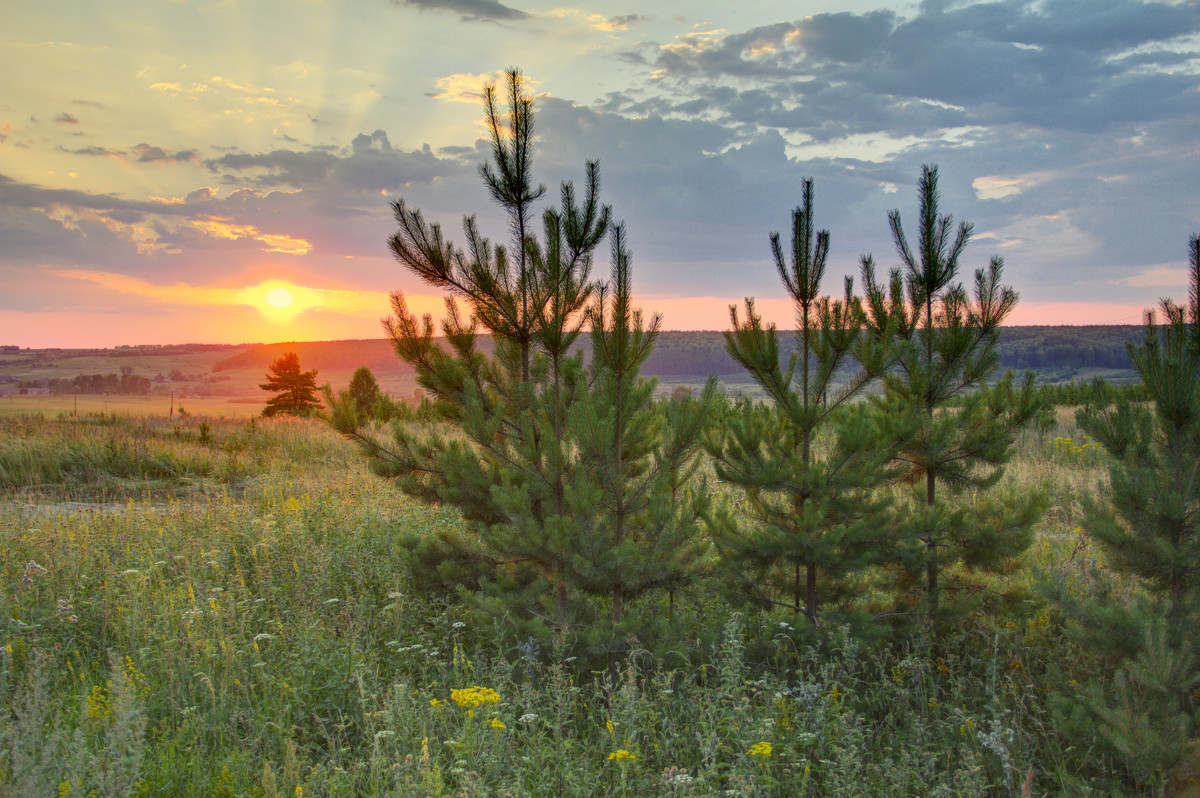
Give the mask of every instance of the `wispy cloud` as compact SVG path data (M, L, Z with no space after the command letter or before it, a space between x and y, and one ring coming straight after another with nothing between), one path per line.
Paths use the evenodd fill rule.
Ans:
M428 94L430 98L457 102L466 102L477 106L481 101L483 87L489 84L502 85L506 71L502 69L491 73L457 73L437 78L434 82L437 90ZM529 83L535 84L534 80Z
M443 10L456 12L461 14L465 20L516 20L525 18L529 15L525 12L502 4L494 0L394 0L401 6L413 7L425 10Z
M195 150L183 150L172 154L167 152L163 148L143 143L132 148L139 162L148 163L170 163L189 162L198 160Z

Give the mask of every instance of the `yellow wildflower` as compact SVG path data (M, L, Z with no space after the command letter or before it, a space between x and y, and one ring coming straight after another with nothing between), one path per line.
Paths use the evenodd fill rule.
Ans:
M506 729L506 725L498 719L494 718L490 722L491 728L498 730L502 730Z
M621 762L632 761L636 759L637 756L624 749L618 749L609 754L607 758L610 761Z
M748 750L747 754L751 756L767 758L771 757L773 753L773 746L771 742L767 741L762 741L755 744Z
M475 686L470 688L451 689L451 699L459 706L470 710L486 704L494 704L499 702L500 694L491 688Z
M89 719L96 720L101 720L113 714L110 697L106 688L96 685L94 685L86 700L86 703Z

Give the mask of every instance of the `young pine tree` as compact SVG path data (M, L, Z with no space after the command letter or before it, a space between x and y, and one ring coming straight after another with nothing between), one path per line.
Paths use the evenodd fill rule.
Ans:
M270 366L266 382L258 386L264 390L277 393L267 401L262 412L263 417L271 417L279 415L304 416L312 415L321 405L316 396L317 388L315 379L317 370L302 372L298 354L291 352L287 352Z
M1163 325L1158 327L1153 310L1146 313L1144 343L1129 347L1131 360L1149 397L1148 405L1096 391L1096 401L1076 413L1077 424L1110 455L1108 501L1085 499L1085 532L1099 544L1113 567L1133 576L1146 591L1140 601L1115 601L1105 594L1079 600L1060 585L1047 586L1047 593L1070 618L1074 636L1115 667L1114 688L1108 695L1096 684L1077 697L1076 720L1099 739L1133 783L1158 783L1184 754L1200 722L1200 706L1194 689L1200 684L1200 653L1194 636L1200 617L1200 235L1189 239L1190 296L1186 307L1165 299L1161 306Z
M415 367L419 383L434 400L442 425L395 424L389 445L365 437L345 418L340 428L364 441L376 471L416 498L457 507L467 523L467 530L418 531L401 540L413 558L413 574L427 587L451 590L472 604L531 633L569 625L586 631L594 650L610 652L620 645L627 600L650 588L679 582L687 570L682 562L700 507L690 495L664 501L663 489L690 460L689 440L703 420L703 404L665 420L649 412L649 388L635 376L657 333L657 321L646 331L630 308L629 260L619 228L613 233L614 283L603 288L590 281L593 253L610 231L610 210L599 203L598 165L589 163L581 202L570 184L563 184L560 207L541 211L541 240L534 236L535 203L546 190L531 183L533 108L518 71L508 72L509 113L500 114L493 86L485 89L485 109L493 144L493 162L480 168L489 192L510 218L511 245L493 245L479 233L473 216L464 219L465 251L444 240L440 228L400 201L394 205L399 229L389 242L398 261L432 286L449 292L443 330L449 350L438 345L429 315L419 324L399 292L392 295L394 315L384 325L399 357ZM588 367L575 344L590 320L595 353ZM492 355L479 349L479 328L492 336Z
M1040 404L1028 374L1021 389L1014 389L1011 371L994 386L987 383L998 367L999 326L1015 305L1019 296L1009 287L1000 285L1003 261L993 256L986 270L976 270L974 298L956 280L960 258L972 234L972 224L960 223L956 230L951 215L940 215L937 167L924 166L920 182L919 238L915 252L910 246L897 209L889 214L889 223L902 266L892 270L887 288L878 282L870 255L862 258L868 326L874 336L896 343L896 366L884 376L884 396L876 403L888 414L908 416L914 425L895 458L905 468L901 478L919 488L910 507L904 509L911 543L908 573L923 573L928 616L940 615L945 571L960 566L994 572L1012 567L1031 542L1031 525L1039 517L1044 500L1040 494L989 502L976 493L996 484L1011 456L1015 432L1035 415ZM956 579L953 587L970 588Z
M775 325L764 327L751 299L746 300L746 321L740 321L737 306L730 306L732 330L725 334L727 351L762 387L772 405L741 404L707 443L719 478L743 489L752 523L738 525L727 512L716 517L714 525L724 564L739 588L755 603L787 605L817 626L820 616L820 598L828 598L838 583L881 557L886 549L885 505L873 490L887 481L896 432L879 428L884 419L864 405L847 404L888 366L890 342L865 334L863 309L847 278L843 300L819 295L829 247L829 231L815 232L813 217L813 181L803 182L803 206L794 209L790 266L786 259L777 232L770 236L776 269L796 309L798 349L782 369ZM857 364L844 383L837 382L852 362Z

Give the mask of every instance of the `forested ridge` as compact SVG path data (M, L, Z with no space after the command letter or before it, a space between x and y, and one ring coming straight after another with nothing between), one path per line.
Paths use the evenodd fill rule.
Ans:
M1126 342L1140 342L1144 333L1139 325L1093 326L1016 326L1002 328L999 349L1001 367L1020 371L1069 370L1085 368L1131 369ZM380 373L412 370L396 358L389 341L382 339L355 340L258 345L215 364L212 371L217 372L249 366L265 368L286 351L295 351L306 368L325 370L365 365ZM743 374L744 370L726 353L723 331L677 331L661 333L642 370L642 375L666 377ZM781 356L786 358L797 348L796 336L785 333L779 337ZM578 341L586 354L590 355L591 341L585 337ZM490 341L481 335L481 347L490 352Z

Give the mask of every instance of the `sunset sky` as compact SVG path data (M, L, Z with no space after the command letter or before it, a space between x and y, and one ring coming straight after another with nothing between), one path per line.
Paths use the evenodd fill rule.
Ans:
M787 230L803 177L815 177L817 225L832 232L826 289L834 294L865 252L886 268L896 261L885 214L897 207L915 239L917 177L924 162L940 164L943 210L976 224L963 278L998 254L1021 298L1012 324L1134 323L1163 296L1185 296L1187 236L1200 231L1200 1L1105 0L677 2L498 0L115 0L105 3L0 1L0 344L72 347L188 342L260 342L380 337L389 291L404 290L415 310L438 310L441 300L393 261L385 246L394 226L389 203L399 197L442 223L458 241L462 214L476 212L493 239L507 235L477 176L486 154L478 91L510 65L523 69L537 95L535 178L551 187L582 178L585 159L600 159L604 198L627 226L639 305L663 314L666 329L726 329L729 304L749 295L783 327L791 321L770 256L768 233Z

